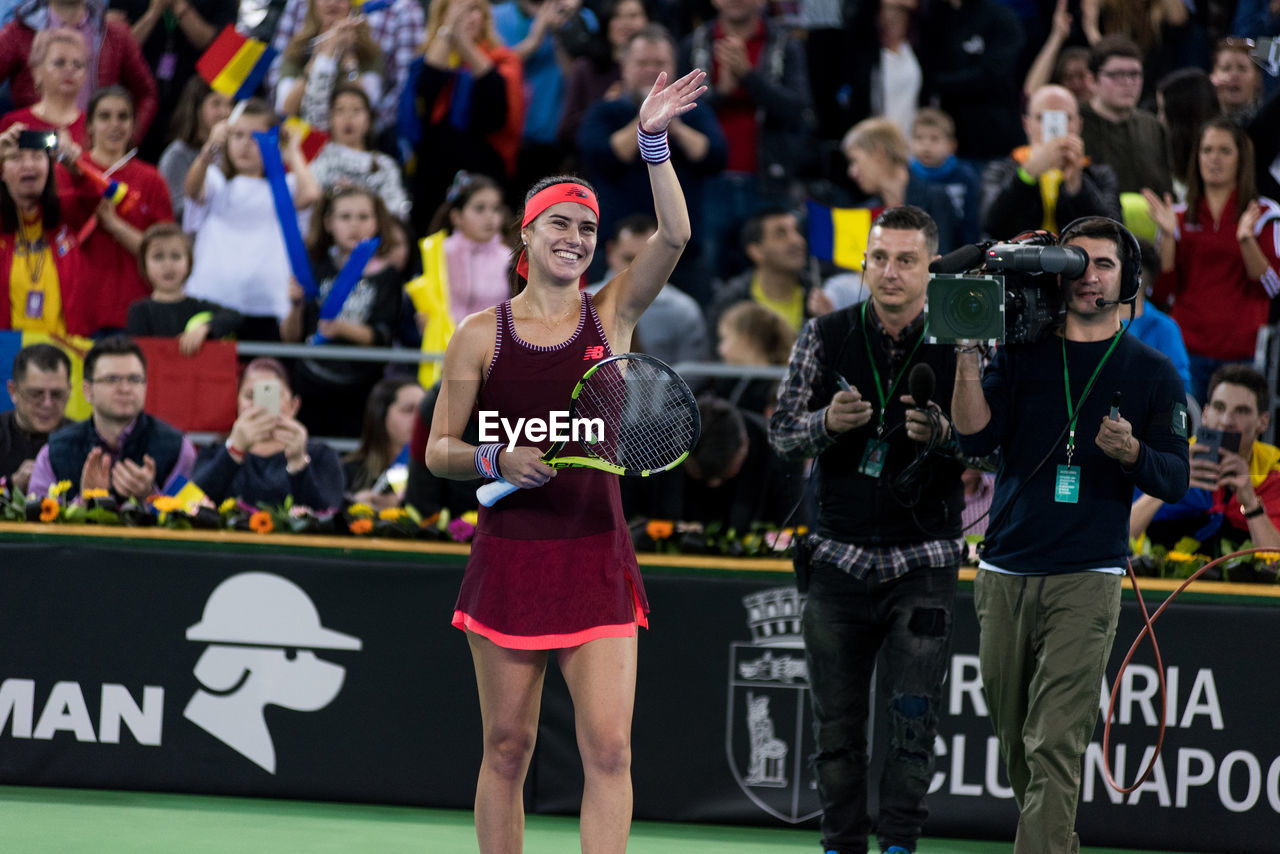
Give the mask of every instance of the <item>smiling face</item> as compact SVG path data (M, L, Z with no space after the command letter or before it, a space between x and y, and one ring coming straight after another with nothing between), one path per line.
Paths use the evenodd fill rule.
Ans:
M784 275L795 276L804 270L808 260L807 243L795 216L788 212L765 218L761 225L761 239L759 243L746 245L745 249L747 256L756 267Z
M113 95L99 98L88 118L87 129L94 146L117 158L126 151L134 129L134 114L131 103L124 97Z
M573 202L559 202L548 208L521 231L525 240L531 269L539 268L554 281L576 283L589 265L593 257L597 236L597 216L587 206Z

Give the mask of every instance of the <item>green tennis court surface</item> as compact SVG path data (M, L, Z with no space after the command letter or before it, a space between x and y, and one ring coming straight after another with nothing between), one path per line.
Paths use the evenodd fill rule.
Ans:
M471 813L466 811L353 804L97 790L0 786L0 847L14 854L271 854L384 854L476 852ZM639 854L818 854L818 836L815 831L712 825L635 822L628 851ZM527 821L525 854L571 854L578 850L576 817L530 816ZM1011 844L991 841L926 839L919 845L918 854L982 854L1011 851ZM1119 849L1085 848L1087 854L1130 854Z

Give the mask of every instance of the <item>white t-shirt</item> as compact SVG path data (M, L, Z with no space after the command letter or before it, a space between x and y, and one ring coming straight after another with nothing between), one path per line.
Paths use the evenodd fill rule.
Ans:
M213 301L248 316L273 316L283 320L289 312L288 291L291 271L280 225L276 217L270 186L265 178L238 176L228 181L218 166L212 164L206 174L204 203L186 198L184 214L184 230L195 233L193 269L185 288L188 296ZM291 194L296 191L296 177L291 174L286 179Z
M914 121L922 82L922 69L910 45L904 40L897 51L881 47L881 69L883 89L883 115L892 120L899 126L906 138L910 139L912 125Z

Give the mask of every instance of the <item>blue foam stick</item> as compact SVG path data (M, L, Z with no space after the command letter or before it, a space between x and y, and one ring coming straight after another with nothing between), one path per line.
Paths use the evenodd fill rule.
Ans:
M320 308L319 319L327 321L336 319L340 314L344 303L359 282L369 261L373 256L380 243L380 238L375 236L360 242L352 251L348 259L335 278L331 287ZM316 332L313 338L313 343L318 344L326 343L328 339Z
M260 149L265 176L271 188L273 201L293 275L303 289L308 299L315 299L318 293L303 240L298 226L296 210L287 185L285 172L279 148L279 128L275 127L266 133L254 132L253 136Z

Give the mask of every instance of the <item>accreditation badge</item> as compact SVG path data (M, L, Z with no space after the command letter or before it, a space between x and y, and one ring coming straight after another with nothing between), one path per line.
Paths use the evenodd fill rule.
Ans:
M1079 466L1071 465L1058 465L1055 485L1054 502L1073 504L1078 503L1081 471Z
M873 478L879 478L883 471L886 461L888 450L888 443L878 439L872 439L867 442L861 460L858 472Z

